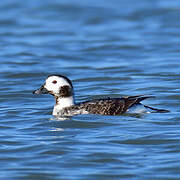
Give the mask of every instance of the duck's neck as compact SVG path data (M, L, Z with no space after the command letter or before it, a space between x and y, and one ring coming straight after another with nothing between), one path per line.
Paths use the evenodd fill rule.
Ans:
M58 111L59 112L63 109L67 107L73 106L74 104L74 97L72 96L68 96L70 97L55 97L56 103L53 110L53 115L58 115Z

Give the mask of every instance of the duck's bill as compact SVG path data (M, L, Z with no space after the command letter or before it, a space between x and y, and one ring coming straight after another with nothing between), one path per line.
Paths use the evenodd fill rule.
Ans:
M34 91L33 90L33 94L48 94L50 92L45 88L43 87L45 86L41 86L40 88Z

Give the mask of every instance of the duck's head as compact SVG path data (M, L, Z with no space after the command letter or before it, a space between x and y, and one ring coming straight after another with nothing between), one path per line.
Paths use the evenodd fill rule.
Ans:
M50 94L56 97L57 98L62 98L69 97L73 96L73 87L71 81L66 77L62 75L52 75L48 76L43 85L38 89L33 92L33 94Z

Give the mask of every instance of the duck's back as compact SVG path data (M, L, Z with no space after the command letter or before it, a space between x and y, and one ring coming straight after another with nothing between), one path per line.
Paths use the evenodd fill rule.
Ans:
M117 98L115 99L101 99L95 100L84 102L79 104L81 108L86 109L84 110L92 114L110 115L116 115L121 114L123 113L124 105L124 100L121 98Z
M150 98L150 96L145 96L147 97L141 96L127 96L129 97L115 98L109 99L111 98L104 99L100 99L88 101L77 104L70 108L75 112L75 111L80 113L78 114L88 114L88 113L92 114L111 115L119 115L124 113L130 108L135 105L140 104L140 100L141 101L147 98Z

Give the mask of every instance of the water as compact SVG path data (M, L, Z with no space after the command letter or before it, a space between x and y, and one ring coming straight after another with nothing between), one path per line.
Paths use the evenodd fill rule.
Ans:
M139 179L168 180L180 179L180 149L180 55L179 45L180 39L180 20L180 1L176 0L170 1L159 0L153 1L128 0L124 1L114 0L93 1L87 0L83 1L77 0L65 1L51 0L39 1L2 0L0 6L0 63L1 67L0 82L0 101L1 105L0 124L0 161L1 165L0 174L0 179L26 180L41 179L83 180L130 179ZM32 91L39 87L49 74L64 74L73 80L77 102L106 96L117 97L124 95L151 94L158 98L144 101L144 104L159 108L169 109L171 113L157 114L149 114L137 117L129 116L113 116L83 115L75 116L64 121L55 119L51 114L54 101L52 97L47 95L41 96L33 96Z

